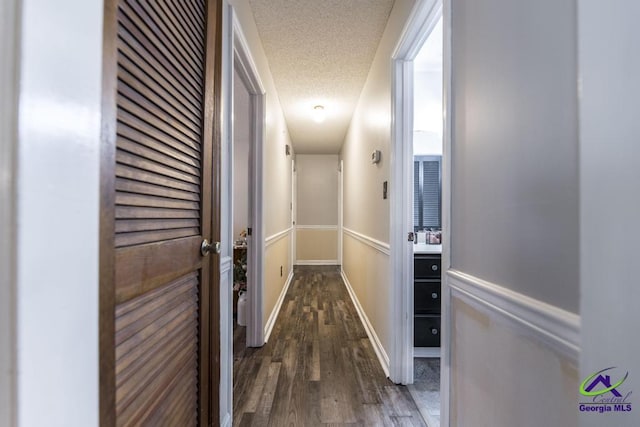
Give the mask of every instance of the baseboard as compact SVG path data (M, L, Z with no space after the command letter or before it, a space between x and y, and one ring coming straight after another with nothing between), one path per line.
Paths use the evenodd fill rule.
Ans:
M383 370L387 378L389 375L389 364L390 366L389 358L362 307L346 275L342 269L341 271L341 275L352 301L362 322Z
M568 356L577 362L580 354L580 316L575 314L501 286L455 270L448 270L446 283L452 296L460 297L485 307L525 327L535 336L544 341L552 348Z
M336 260L296 260L296 265L302 266L304 265L311 266L315 265L318 266L332 266L339 265L338 261Z
M440 358L441 354L441 347L414 347L413 354L415 358Z
M268 340L275 324L286 294L291 283L293 278L293 270L291 270L284 285L281 293L279 296L275 306L266 323L264 333L264 342L266 343Z

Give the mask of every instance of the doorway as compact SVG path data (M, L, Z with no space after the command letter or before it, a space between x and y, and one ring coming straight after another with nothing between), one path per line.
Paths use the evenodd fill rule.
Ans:
M235 96L242 95L242 118L238 117L238 121L230 114L223 117L221 148L222 154L221 201L221 231L220 302L221 311L220 334L222 342L228 344L221 347L220 362L220 425L226 425L231 422L233 410L233 332L234 242L246 239L247 290L246 313L246 347L261 347L265 341L263 313L264 263L265 242L263 216L263 150L265 114L265 92L245 37L231 5L225 4L223 19L223 52L222 56L223 70L223 111L235 111L235 103L241 100ZM239 236L243 228L235 229L234 210L237 201L238 184L245 188L245 184L236 182L241 178L246 178L246 198L242 195L246 205L246 236ZM247 164L245 170L236 175L234 162L236 149L245 153L237 159ZM239 137L246 139L246 146L239 150L236 146L236 133L240 133Z
M416 380L427 379L430 383L423 394L414 398L430 427L448 424L448 393L446 368L448 364L446 279L443 274L449 266L448 225L447 139L448 135L446 121L448 81L448 37L447 13L441 0L423 0L417 2L393 55L393 136L391 172L392 180L391 242L392 262L392 282L397 283L393 295L392 321L398 325L391 353L390 376L394 382L410 385ZM421 384L415 383L414 390Z

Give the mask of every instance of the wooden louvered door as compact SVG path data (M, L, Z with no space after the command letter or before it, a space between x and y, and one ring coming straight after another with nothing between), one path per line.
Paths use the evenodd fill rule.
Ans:
M216 116L219 104L220 1L194 0L107 0L105 6L104 83L102 168L101 269L101 426L182 426L211 425L217 413L217 312L218 254L201 255L202 240L217 241L219 214L217 147Z

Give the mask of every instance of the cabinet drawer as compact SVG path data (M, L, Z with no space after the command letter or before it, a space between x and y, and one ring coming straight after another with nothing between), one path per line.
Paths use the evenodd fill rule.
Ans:
M427 279L432 278L439 279L441 276L441 255L414 255L414 279Z
M432 313L437 314L441 312L441 282L438 280L416 280L414 283L414 310L415 314L423 314Z
M416 315L414 318L414 347L440 347L440 326L441 324L439 315Z

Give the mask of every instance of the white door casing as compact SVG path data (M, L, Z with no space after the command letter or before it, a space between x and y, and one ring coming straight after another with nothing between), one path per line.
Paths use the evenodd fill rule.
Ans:
M264 344L263 305L265 240L264 233L263 200L263 147L265 128L265 91L239 21L236 16L233 7L225 0L223 22L223 51L222 90L223 114L222 137L222 178L221 241L222 253L220 270L221 274L220 287L220 338L221 342L220 369L220 425L231 425L232 410L232 363L233 339L232 296L233 270L232 266L233 246L233 229L232 224L233 210L233 117L229 112L233 111L233 81L234 69L249 93L250 101L249 181L249 227L253 230L248 240L248 275L247 279L248 299L246 342L249 347L259 347Z
M446 271L450 264L449 214L450 210L450 117L449 94L451 89L449 64L450 44L449 0L428 0L419 0L415 5L392 56L392 131L391 168L391 217L390 226L392 302L391 319L394 330L390 354L390 379L396 383L409 384L413 383L413 297L413 245L408 239L408 233L413 231L413 112L414 84L413 61L443 13L444 43L443 97L444 125L442 213L443 237L442 271ZM443 299L442 312L441 348L443 352L441 358L441 426L447 426L449 421L449 348L448 344L449 318L447 301ZM446 279L442 274L442 295L448 295Z

